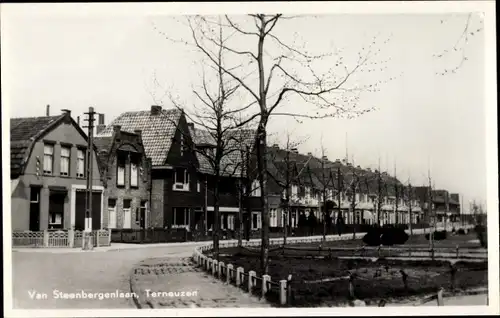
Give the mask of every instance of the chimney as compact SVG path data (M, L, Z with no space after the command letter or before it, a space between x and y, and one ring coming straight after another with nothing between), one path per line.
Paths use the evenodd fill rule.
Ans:
M71 111L67 109L61 109L62 114L66 114L70 116L71 115Z
M307 153L308 156L312 156L312 153L310 152Z
M322 159L322 160L327 161L328 161L328 160L327 156L323 156Z
M121 126L119 125L114 125L113 128L113 132L116 137L116 139L120 139L121 131Z
M151 116L154 116L160 114L162 110L162 107L161 106L153 105L151 107Z
M358 169L361 169L361 166L359 165L358 164L356 168Z
M46 115L47 117L50 116L50 105L47 105L46 108Z
M188 128L194 130L194 123L188 123L187 126L188 124Z
M279 145L278 144L274 144L273 143L272 148L277 149L279 149Z
M367 168L368 173L369 172L372 172L371 168Z
M298 149L296 148L292 148L291 151L293 153L298 154Z
M96 127L96 134L98 134L103 131L106 127L104 123L104 114L100 114L99 112L98 117L98 125Z
M340 159L336 159L335 161L336 163L340 163L341 162Z

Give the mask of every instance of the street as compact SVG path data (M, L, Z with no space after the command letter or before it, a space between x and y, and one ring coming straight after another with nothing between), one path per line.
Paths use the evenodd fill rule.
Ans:
M152 257L189 257L192 253L194 245L168 246L132 249L124 249L119 251L95 252L49 253L37 252L12 252L12 259L13 309L62 309L105 308L135 308L131 299L115 298L101 300L95 299L54 299L52 295L54 290L66 293L75 293L83 291L87 293L97 292L110 293L118 290L122 292L130 292L129 276L134 265L143 260ZM30 295L35 293L44 293L49 296L45 299L31 299Z

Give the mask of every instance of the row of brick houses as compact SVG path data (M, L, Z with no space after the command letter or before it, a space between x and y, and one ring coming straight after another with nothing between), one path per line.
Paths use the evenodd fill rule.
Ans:
M122 113L108 125L104 125L104 114L99 117L91 160L94 160L92 228L164 228L185 227L190 230L212 228L214 205L213 197L214 179L213 169L201 151L214 151L215 141L207 132L189 123L181 110L152 106L147 110ZM382 223L410 223L410 210L413 223L425 222L430 190L426 187L415 187L410 197L408 187L387 173L365 169L340 160L331 160L298 153L296 149L282 149L275 145L268 148L268 199L271 228L283 228L286 194L285 179L290 180L288 226L297 227L302 215L313 215L321 222L324 209L334 224L341 214L345 223L373 224L379 213ZM11 156L12 222L13 230L80 229L84 228L85 180L84 170L87 136L71 116L70 111L64 111L62 115L11 119ZM254 130L241 130L235 131L226 144L240 149L223 158L219 182L221 227L230 230L237 228L240 208L244 211L243 216L252 230L261 228L260 191L256 178L254 136ZM432 191L433 208L441 217L460 214L459 196L443 190Z

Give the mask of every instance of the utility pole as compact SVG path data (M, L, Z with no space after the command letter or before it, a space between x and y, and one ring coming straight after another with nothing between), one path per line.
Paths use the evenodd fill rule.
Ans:
M337 199L338 203L337 207L338 211L337 218L337 227L339 236L341 235L340 230L341 232L342 223L341 225L342 220L341 203L341 195L343 188L342 184L343 182L341 174L341 172L340 163L337 169L337 178L338 184Z
M412 189L411 181L409 182L408 195L408 200L409 218L409 224L410 236L412 236L413 235L412 222L413 221L412 216L412 200L413 196Z
M378 193L377 194L377 223L380 227L380 215L382 203L382 184L380 168L380 156L379 158L377 176Z
M399 187L397 177L396 167L396 163L394 163L394 178L396 179L395 182L395 223L398 224L399 224L398 212L399 204Z
M432 226L430 223L429 225L431 229L430 232L429 238L430 242L430 247L433 255L434 247L434 241L433 237L435 233L435 214L434 216L432 212L433 210L432 201L433 203L432 194L432 183L430 173L430 168L428 171L428 180L429 184L428 188L429 190L428 201L429 199L428 206L428 210L430 221L432 221ZM432 218L430 217L433 216Z
M82 250L89 250L93 249L92 234L92 199L93 177L93 135L95 116L97 113L95 112L93 107L89 107L89 111L85 113L89 117L83 120L88 122L88 125L83 127L88 129L88 145L86 153L86 160L85 164L86 168L86 189L85 212L85 231L82 246Z

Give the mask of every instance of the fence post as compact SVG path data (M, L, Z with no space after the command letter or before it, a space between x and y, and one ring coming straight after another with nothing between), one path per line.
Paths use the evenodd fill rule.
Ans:
M230 284L231 280L231 276L233 272L233 266L232 264L228 264L226 270L226 283L229 284Z
M208 258L207 263L207 271L210 271L213 263L213 259L212 258Z
M286 295L287 280L280 280L280 303L281 305L285 305L286 303L286 299L287 293Z
M248 282L248 290L251 295L252 290L254 286L254 281L256 274L256 272L254 271L249 271Z
M43 246L46 247L50 246L49 245L49 234L48 230L44 230L43 242Z
M73 229L69 229L68 232L68 244L70 248L73 248L74 246L74 235L75 233Z
M112 245L111 244L111 239L112 229L108 229L108 236L109 234L108 239L108 246Z
M218 265L218 276L221 280L222 279L223 267L224 269L225 263L223 262L219 262Z
M214 276L218 276L218 262L217 260L213 260L212 263L213 263L212 268L212 275Z
M443 293L444 289L442 287L438 290L437 295L437 304L438 306L442 306L444 305L443 298Z
M268 283L269 283L271 279L270 275L263 275L262 278L262 296L263 298L266 294L268 290Z
M236 286L239 287L240 287L241 283L241 278L244 271L244 268L242 267L238 267L236 273Z
M459 247L460 246L456 245L456 257L458 260L459 256Z
M96 230L96 247L99 247L100 245L100 241L99 243L100 237L100 230Z
M349 296L353 299L355 299L355 293L353 281L354 280L354 276L355 275L351 274L350 273L348 281L349 283Z
M292 304L292 295L293 291L292 282L292 276L290 273L287 278L287 289L286 287L287 295L287 304L290 305Z

